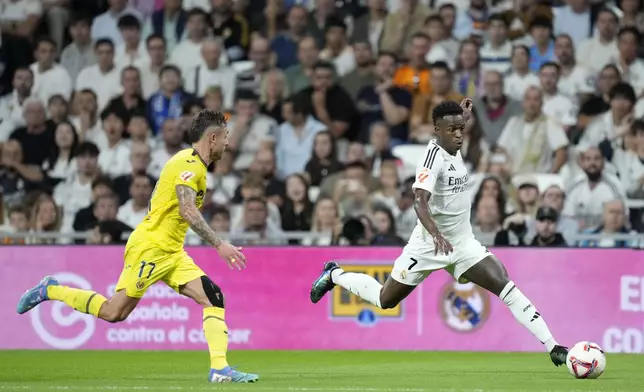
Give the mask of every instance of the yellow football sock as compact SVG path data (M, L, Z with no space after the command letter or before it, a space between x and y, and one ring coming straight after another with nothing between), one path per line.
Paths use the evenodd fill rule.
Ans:
M63 286L47 286L47 296L52 300L57 300L62 302L80 312L90 314L96 317L98 317L101 306L108 300L105 297L93 291L85 290Z
M226 357L228 344L228 330L225 321L225 311L223 308L215 307L206 307L203 312L203 327L206 340L208 344L211 362L211 368L220 370L228 366Z

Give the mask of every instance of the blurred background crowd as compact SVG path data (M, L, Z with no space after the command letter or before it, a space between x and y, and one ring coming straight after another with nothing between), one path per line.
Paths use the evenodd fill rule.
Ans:
M444 100L474 99L474 118L468 125L461 153L471 171L469 181L473 204L471 220L478 238L486 245L636 247L644 228L644 61L642 1L421 0L0 0L0 142L1 233L5 243L118 243L146 216L147 204L163 165L174 154L187 146L184 135L194 113L206 107L229 115L230 147L209 176L203 214L214 229L240 244L365 245L403 245L416 223L411 187L416 163L433 134L432 107ZM188 236L187 243L198 244L198 237Z

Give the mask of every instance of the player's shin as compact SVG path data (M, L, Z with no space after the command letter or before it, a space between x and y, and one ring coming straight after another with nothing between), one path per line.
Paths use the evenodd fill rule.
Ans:
M215 307L206 307L203 311L203 325L204 333L209 349L212 369L223 369L228 366L226 357L228 345L228 330L225 321L225 311L223 308Z
M546 324L543 318L527 297L510 281L501 292L500 297L504 303L508 306L510 310L519 323L528 329L541 343L545 345L547 351L550 352L557 344Z
M357 296L378 307L382 308L380 300L380 294L383 286L375 279L368 275L360 273L347 272L339 268L332 271L331 276L333 283L348 290Z
M51 300L57 300L64 303L80 312L90 314L96 317L98 317L101 307L108 300L103 296L93 291L77 289L66 286L60 286L56 285L47 287L47 297Z

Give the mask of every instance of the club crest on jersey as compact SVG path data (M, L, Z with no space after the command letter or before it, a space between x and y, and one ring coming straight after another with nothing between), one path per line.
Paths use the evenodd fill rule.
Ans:
M381 320L400 320L403 316L403 307L399 305L392 309L381 309L363 300L344 289L338 287L331 292L331 319L341 321L351 320L355 321L362 326L371 326ZM390 274L391 270L391 265L375 264L351 264L352 261L345 261L341 263L344 270L348 272L364 273L372 277L382 284L386 281Z
M462 284L455 281L449 281L443 288L441 293L439 306L442 318L445 324L451 329L457 332L472 332L484 325L489 316L490 308L488 293L483 289L471 283Z
M185 182L189 181L189 180L195 176L195 174L191 172L187 171L185 171L181 173L179 177Z
M423 169L419 175L418 176L418 182L422 183L428 179L429 175L430 174L428 169Z

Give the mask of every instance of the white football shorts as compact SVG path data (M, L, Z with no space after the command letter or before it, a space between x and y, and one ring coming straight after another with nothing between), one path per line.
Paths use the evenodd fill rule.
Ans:
M443 269L450 273L455 279L460 281L461 275L474 265L491 255L490 251L474 238L473 234L469 233L459 237L451 238L445 238L453 245L453 251L447 255L439 253L435 255L433 238L427 234L422 226L417 225L401 254L396 260L390 276L397 281L406 285L416 286L429 276L431 272Z

